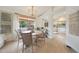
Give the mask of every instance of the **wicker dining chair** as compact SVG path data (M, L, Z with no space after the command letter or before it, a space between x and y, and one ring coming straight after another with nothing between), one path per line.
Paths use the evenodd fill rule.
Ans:
M27 33L23 33L21 32L22 39L23 43L23 47L22 52L24 52L24 49L30 46L32 47L32 53L33 51L33 44L32 37L32 33L31 32Z
M46 37L44 32L40 33L42 34L39 34L35 37L37 37L36 43L37 41L37 45L39 48L39 44L38 46L39 42L40 41L45 43L45 39Z

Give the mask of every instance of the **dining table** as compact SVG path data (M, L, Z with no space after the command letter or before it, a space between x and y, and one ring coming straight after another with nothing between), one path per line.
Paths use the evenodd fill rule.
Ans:
M36 36L37 35L42 34L42 31L34 31L33 33L32 31L32 36ZM20 31L23 33L30 33L31 31L32 30L28 30L24 31Z
M31 30L28 30L24 31L20 31L25 34L25 33L29 33L32 32L32 42L35 42L37 46L39 45L37 45L38 37L38 36L42 34L42 31L35 30L33 33Z
M20 31L23 33L28 33L32 32L32 37L33 39L37 39L37 36L43 33L42 32L42 31L35 30L33 33L31 30L27 30L25 31Z

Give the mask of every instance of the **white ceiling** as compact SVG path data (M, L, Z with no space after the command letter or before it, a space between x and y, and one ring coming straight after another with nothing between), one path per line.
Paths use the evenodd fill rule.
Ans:
M32 13L32 9L31 11L32 7L30 6L0 6L0 10L10 12L15 13L15 12L26 15L31 15ZM42 6L37 7L39 6L35 6L34 9L33 13L36 15L40 15L48 9L50 7L44 6L40 7Z
M27 7L21 6L0 6L0 10L5 11L11 12L15 13L13 12L18 12L22 13L26 12L27 8L26 10Z
M34 8L34 12L35 16L39 16L44 13L50 8L54 7L52 11L52 12L54 15L54 17L57 17L58 16L70 14L74 12L79 10L79 7L77 6L35 6ZM32 11L31 12L32 7L30 6L0 6L0 10L14 13L16 12L22 14L27 15L31 15Z
M54 13L53 18L57 18L62 16L66 16L73 13L77 11L79 11L79 6L59 6L57 7L58 6L54 7L53 13L53 15Z

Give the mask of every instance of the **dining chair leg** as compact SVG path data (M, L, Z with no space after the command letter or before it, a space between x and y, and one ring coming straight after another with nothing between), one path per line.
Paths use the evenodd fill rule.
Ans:
M33 47L33 39L32 42L32 54L34 52Z
M32 54L34 52L33 49L33 44L32 47Z
M19 50L19 39L18 41L17 48L17 53Z
M35 50L39 49L38 48L38 43L37 39L38 41L37 36L35 41L36 45L36 49Z
M22 54L24 51L24 45L23 43Z
M36 41L36 47L38 45L37 42L37 38Z
M47 38L44 38L44 44L46 39Z

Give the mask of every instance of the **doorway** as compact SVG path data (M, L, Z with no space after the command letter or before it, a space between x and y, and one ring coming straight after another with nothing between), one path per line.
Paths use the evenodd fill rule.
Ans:
M66 22L65 18L61 17L59 18L55 21L53 25L54 29L54 37L59 38L57 39L61 39L59 40L65 43L66 35Z

